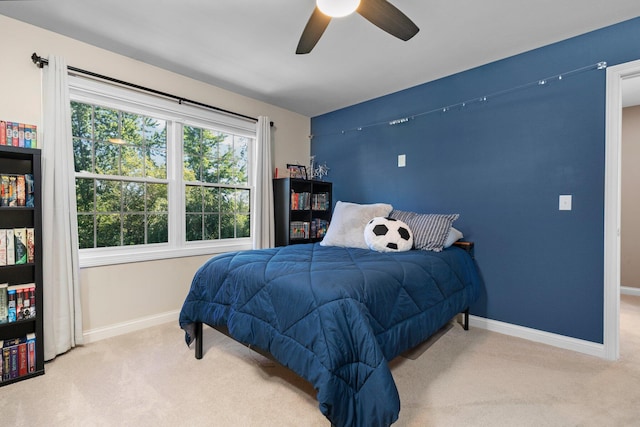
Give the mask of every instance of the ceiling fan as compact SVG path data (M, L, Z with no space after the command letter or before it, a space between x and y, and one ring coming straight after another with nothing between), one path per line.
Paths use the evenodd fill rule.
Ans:
M296 54L307 54L313 49L333 17L341 17L356 12L372 23L388 33L406 42L419 32L419 28L406 15L386 0L317 0L315 8L304 29L296 50Z

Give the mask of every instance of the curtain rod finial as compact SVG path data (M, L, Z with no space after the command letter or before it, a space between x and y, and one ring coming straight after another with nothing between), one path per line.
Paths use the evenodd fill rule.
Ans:
M33 63L39 68L43 68L44 64L44 63L43 59L34 52L31 57Z

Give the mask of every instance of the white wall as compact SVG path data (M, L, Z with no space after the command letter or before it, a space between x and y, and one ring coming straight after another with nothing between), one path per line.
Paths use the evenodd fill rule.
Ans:
M638 189L640 185L640 137L640 106L623 108L622 119L622 135L621 162L622 166L621 179L621 279L621 286L628 287L640 288L640 240L640 199Z
M31 61L30 57L33 52L46 58L50 54L63 56L69 65L205 103L253 117L265 115L275 122L272 137L273 141L274 167L284 170L287 163L299 162L309 158L310 119L299 114L218 88L60 35L4 16L0 14L0 39L3 43L0 58L0 119L33 124L40 126L42 122L41 72ZM184 299L194 272L209 256L184 258L82 269L80 274L83 312L83 327L88 341L164 321L177 321L177 313Z

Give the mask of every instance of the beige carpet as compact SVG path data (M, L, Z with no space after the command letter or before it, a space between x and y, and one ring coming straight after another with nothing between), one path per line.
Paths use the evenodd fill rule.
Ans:
M205 329L205 355L201 361L195 360L193 350L185 347L182 331L173 323L91 344L72 351L47 364L44 376L0 388L0 426L330 426L319 412L312 387L292 373L209 328ZM466 333L457 323L432 344L414 353L415 359L400 357L390 363L400 393L402 408L398 426L640 426L640 297L623 296L621 306L621 359L611 362L474 328Z

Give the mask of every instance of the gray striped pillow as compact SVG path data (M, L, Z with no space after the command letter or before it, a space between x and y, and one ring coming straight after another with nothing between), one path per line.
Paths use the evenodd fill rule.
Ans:
M411 230L414 236L414 246L416 249L427 250L438 252L442 251L451 227L453 223L459 216L459 214L420 214L412 212L393 210L389 217L405 222Z

